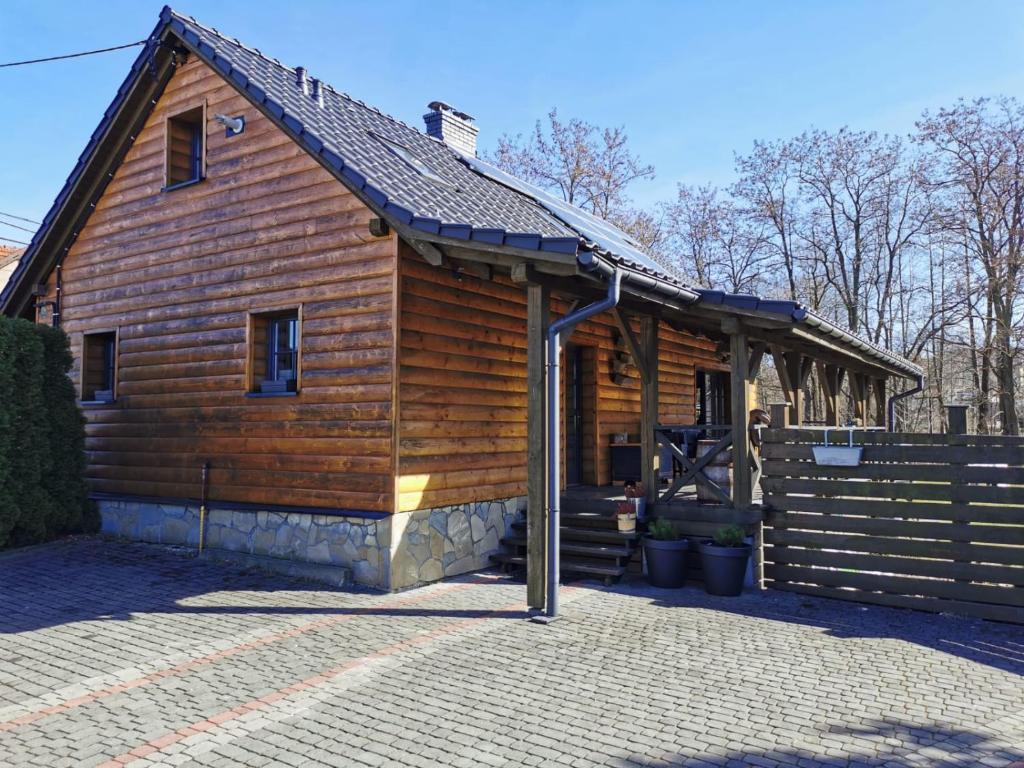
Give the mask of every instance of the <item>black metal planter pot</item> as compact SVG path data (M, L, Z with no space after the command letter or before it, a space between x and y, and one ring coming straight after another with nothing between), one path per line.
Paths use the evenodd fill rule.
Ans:
M687 574L687 554L689 550L689 540L658 540L645 538L643 543L648 579L652 586L663 588L677 588L685 585Z
M752 548L748 545L733 547L718 546L710 542L701 542L699 546L706 593L719 596L737 596L741 594L746 574L748 561Z

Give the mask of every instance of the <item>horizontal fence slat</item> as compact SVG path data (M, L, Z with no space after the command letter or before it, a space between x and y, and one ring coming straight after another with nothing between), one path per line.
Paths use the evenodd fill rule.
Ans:
M653 507L654 516L663 517L683 523L712 523L722 526L733 524L746 525L756 524L763 519L764 513L761 508L754 508L746 510L738 510L723 506L687 504L655 503Z
M786 517L793 513L820 513L833 518L837 516L859 516L883 519L892 519L899 523L926 520L960 521L969 520L975 523L972 529L985 530L997 526L1011 537L1024 527L1024 520L1017 510L992 506L932 503L896 502L874 499L798 497L767 494L764 498L764 503L772 508L765 514L771 525L786 526ZM894 527L890 535L899 536L903 533ZM1024 535L1019 540L1005 542L1024 544ZM945 535L924 537L941 539Z
M767 493L840 497L858 497L886 499L975 502L1008 505L1019 505L1024 498L1024 488L970 486L956 483L880 482L868 480L827 480L780 477L764 477L761 486ZM1024 521L1024 508L1017 506L1016 512Z
M770 459L765 461L763 471L765 476L822 479L860 479L868 477L874 480L899 480L949 482L954 481L966 484L985 484L1024 485L1024 468L992 466L957 466L954 479L948 465L894 463L864 465L851 467L820 465L810 461ZM1020 501L1024 504L1024 488L1020 488Z
M889 607L913 609L938 613L945 612L983 619L1024 624L1024 608L935 598L898 595L782 582L769 582L768 586L778 589L812 596L846 600Z
M1021 437L996 435L952 435L944 433L897 433L874 430L854 429L854 444L885 445L958 446L994 448L1003 447L1021 447L1023 442ZM823 444L825 440L825 429L790 428L784 429L762 429L760 433L763 443L790 443ZM848 430L844 428L829 428L829 444L846 444L848 437Z
M862 454L862 465L874 462L898 462L952 465L976 464L981 465L1004 464L1010 466L1024 466L1024 447L1000 447L984 448L973 446L911 446L889 445L865 445ZM809 461L813 459L813 446L809 444L769 443L762 446L762 456L766 459L779 459Z
M874 519L835 515L828 516L812 515L798 515L794 513L773 521L773 527L789 527L813 530L855 533L902 538L985 543L1024 546L1024 528L963 524L943 522L926 522L885 519Z
M818 549L793 549L789 547L773 547L766 555L766 560L776 564L818 566L897 575L948 579L1004 585L1024 586L1024 568L1005 565L985 565L977 563L907 557L900 557L861 553L826 551Z
M769 528L764 531L765 542L770 545L820 548L900 556L925 557L999 564L1024 566L1024 547L1000 546L995 545L883 537L815 531Z
M823 429L762 430L765 577L776 588L893 606L921 608L1024 623L1024 438L855 432L853 443L862 446L860 464L846 467L818 465L813 457L814 447L825 443ZM845 442L837 432L829 442L841 445Z
M893 594L934 597L972 602L989 603L1024 607L1024 590L1013 588L928 579L835 570L824 568L787 565L765 564L765 576L774 580L834 587L847 587Z

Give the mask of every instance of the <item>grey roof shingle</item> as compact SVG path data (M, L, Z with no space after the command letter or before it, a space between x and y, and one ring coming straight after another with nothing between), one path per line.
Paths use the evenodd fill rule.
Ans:
M541 240L535 246L575 254L580 236L534 201L471 170L448 145L325 84L322 107L300 83L294 69L199 24L194 19L169 12L170 27L240 87L296 131L309 146L389 214L416 229L431 233L503 245L510 236L521 242ZM379 138L398 144L428 166L445 183L439 183L417 171Z
M82 155L19 266L23 270L36 256L37 246L93 156L134 79L145 76L146 63L167 28L295 136L311 152L335 170L347 184L396 221L423 233L499 246L575 255L589 250L631 271L642 273L686 291L700 303L719 304L783 316L914 375L921 375L918 366L840 328L792 301L777 301L690 287L676 275L669 274L614 225L556 199L478 159L465 157L443 142L323 83L322 104L301 84L296 70L165 6L157 26ZM0 295L0 307L8 304L20 271ZM402 156L402 149L430 170L424 174Z

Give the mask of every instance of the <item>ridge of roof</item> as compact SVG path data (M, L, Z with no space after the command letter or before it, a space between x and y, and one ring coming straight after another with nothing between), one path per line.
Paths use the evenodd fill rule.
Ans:
M322 81L323 106L310 97L298 82L296 69L165 5L154 29L41 225L12 279L0 294L0 308L5 307L43 237L89 163L136 79L143 76L147 61L152 61L168 30L274 120L305 149L335 171L339 179L389 217L415 231L451 239L575 256L589 251L620 266L699 296L699 303L723 305L786 316L795 323L806 323L899 369L920 376L920 367L835 325L795 303L693 287L658 264L614 224L551 197L542 190L515 177L499 178L485 168L487 161L467 157L441 141ZM420 173L380 142L364 140L375 134L402 145L452 186L440 185Z

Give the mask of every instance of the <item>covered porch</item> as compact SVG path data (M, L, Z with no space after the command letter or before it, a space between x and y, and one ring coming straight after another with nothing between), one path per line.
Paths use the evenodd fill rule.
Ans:
M511 273L526 288L528 299L528 504L525 547L530 606L557 612L553 573L560 569L562 515L612 518L617 503L625 500L623 480L641 483L650 516L676 520L683 534L707 538L723 525L740 524L755 538L761 532L760 465L756 424L751 425L758 374L767 359L773 363L784 399L769 408L773 427L806 424L806 397L812 382L820 389L826 426L840 426L845 381L855 419L860 426L886 427L890 408L889 379L919 379L919 371L901 359L811 314L797 304L701 290L696 300L681 296L671 297L638 285L614 286L615 275L599 275L609 282L602 298L601 282L566 281L524 268ZM560 363L578 322L599 313L611 315L640 382L640 432L625 436L640 457L634 477L615 476L611 485L566 484L565 416ZM674 425L660 422L659 333L669 328L715 342L728 383L718 424L705 419ZM571 299L570 312L555 320L550 311L552 296Z

